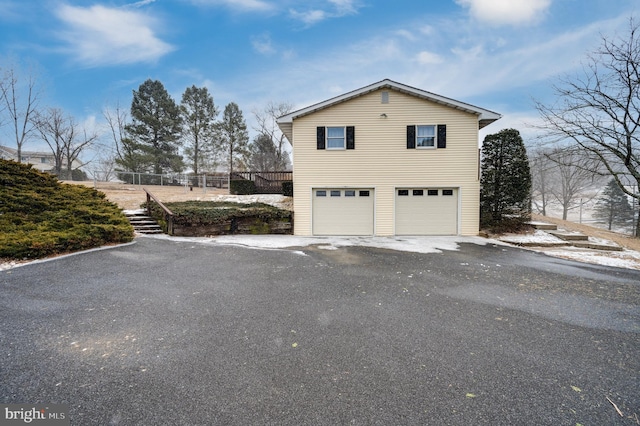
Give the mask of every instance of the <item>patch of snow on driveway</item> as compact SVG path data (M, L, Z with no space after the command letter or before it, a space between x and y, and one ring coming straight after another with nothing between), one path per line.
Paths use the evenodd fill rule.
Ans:
M497 241L479 237L462 237L458 236L442 237L307 237L287 235L234 235L209 237L170 237L166 235L150 235L146 238L162 238L177 241L198 242L207 244L230 245L264 249L284 249L317 246L322 249L331 250L343 247L359 246L420 253L439 253L443 250L459 250L459 243L470 243L482 245L499 243Z

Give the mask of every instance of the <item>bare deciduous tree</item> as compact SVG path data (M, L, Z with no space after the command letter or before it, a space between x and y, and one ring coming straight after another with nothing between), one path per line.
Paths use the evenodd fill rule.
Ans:
M288 153L286 151L286 146L289 142L281 131L277 124L276 119L281 116L287 114L293 110L293 105L286 102L277 103L269 102L263 110L256 110L252 111L254 115L257 124L254 128L259 134L268 136L275 145L278 163L283 168L288 168L290 165Z
M122 161L126 158L125 146L121 141L126 138L125 126L128 122L128 112L120 108L119 104L116 104L114 109L107 107L104 108L102 112L108 126L111 139L113 143L113 149L115 152L116 158Z
M57 175L62 178L71 179L73 168L73 163L78 160L83 150L89 147L98 137L97 133L88 131L76 123L74 118L70 116L65 116L62 110L58 108L48 108L45 113L38 113L33 119L36 128L42 138L50 148L54 156L55 162L54 170Z
M598 185L597 181L600 176L598 172L598 161L577 150L569 148L557 148L544 154L544 155L555 167L551 170L551 183L548 187L548 193L562 208L562 219L567 220L568 212L580 206L581 202L588 201L592 199L597 195L596 191L588 191Z
M600 48L587 57L587 61L579 75L563 77L554 88L558 101L550 106L537 102L537 108L543 120L542 128L551 140L563 140L572 142L575 146L599 160L606 170L606 174L612 177L621 189L636 200L640 200L640 193L633 191L623 184L628 180L635 181L635 188L640 187L640 25L631 18L629 25L629 30L625 37L603 37ZM636 236L640 237L640 215L636 223Z
M104 182L108 182L117 177L116 170L116 166L115 157L112 155L101 155L94 159L88 168L88 172L90 176L94 179L98 181Z
M11 127L11 134L15 139L18 161L21 162L22 158L22 150L23 146L27 141L34 130L32 119L37 112L40 93L34 71L26 73L26 77L22 78L18 75L17 67L13 66L5 70L0 80L0 102L2 106L0 110L3 114Z
M550 202L550 190L553 183L553 170L555 166L549 159L545 150L536 150L530 157L530 165L532 180L532 208L536 209L538 213L546 216L548 207Z

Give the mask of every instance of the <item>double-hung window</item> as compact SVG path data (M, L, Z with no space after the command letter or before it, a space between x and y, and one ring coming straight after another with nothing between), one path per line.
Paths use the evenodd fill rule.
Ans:
M327 149L345 149L345 127L327 127Z
M424 149L437 148L439 149L446 148L446 125L441 124L437 125L407 125L407 149L414 149L419 148Z
M434 148L435 146L436 134L434 125L417 125L416 144L416 148Z
M355 150L355 126L331 127L327 127L321 126L317 128L317 149L320 150Z

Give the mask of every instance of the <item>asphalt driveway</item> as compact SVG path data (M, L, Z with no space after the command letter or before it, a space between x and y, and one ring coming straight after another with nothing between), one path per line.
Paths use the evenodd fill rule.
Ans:
M422 254L358 247L337 249L265 250L140 238L132 245L68 257L0 272L0 403L69 403L72 424L76 425L254 425L414 424L455 425L568 425L637 424L640 413L640 272L570 262L519 249L488 245L462 244L459 251Z

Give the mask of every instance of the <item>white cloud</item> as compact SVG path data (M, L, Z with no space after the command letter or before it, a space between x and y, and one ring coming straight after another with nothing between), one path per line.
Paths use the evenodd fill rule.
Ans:
M418 39L414 33L405 29L400 29L395 32L395 34L409 41L414 42L418 40Z
M204 6L223 6L233 10L245 12L265 12L273 10L274 6L270 2L259 0L191 0L191 3Z
M293 9L289 9L290 16L297 20L301 21L308 26L311 26L326 19L327 17L327 13L321 10L311 10L304 12L299 12Z
M4 20L9 21L14 19L17 17L18 13L16 5L10 2L4 1L0 1L0 20Z
M401 30L419 27L420 20L398 24L395 28L377 31L375 36L362 40L339 41L333 44L329 41L317 49L298 49L295 61L287 61L278 66L253 71L250 77L256 89L247 91L246 76L238 76L228 90L243 93L244 99L234 99L241 105L255 103L256 107L275 99L286 99L300 108L387 78L501 113L503 118L482 130L481 137L507 127L516 127L527 141L535 135L535 131L527 127L527 123L535 122L536 112L531 98L551 100L550 80L553 76L577 69L586 52L598 46L601 34L624 28L629 22L626 14L613 19L598 21L574 29L529 31L525 33L487 28L479 30L480 24L472 22L441 20L435 26L434 36L416 34L416 40L408 40ZM422 59L427 60L442 59L437 65L417 66L418 52L427 52Z
M541 118L535 111L521 112L513 112L506 110L498 111L503 117L490 125L485 127L479 131L479 141L482 142L487 135L497 133L501 130L510 128L517 129L524 141L525 145L529 146L536 141L539 136L540 131L534 127L542 124Z
M352 0L329 0L329 2L333 4L336 8L338 14L341 16L348 14L353 14L357 13L356 1Z
M428 36L433 34L435 30L435 28L431 26L427 25L423 25L419 30L421 34L426 35Z
M426 51L422 51L417 55L416 59L419 63L424 64L438 64L443 62L443 58L439 55L431 52Z
M56 12L58 18L68 25L58 36L67 42L67 51L75 56L75 60L87 66L95 66L134 63L141 62L153 62L174 49L172 46L159 39L156 35L153 28L157 23L151 18L139 12L96 5L86 8L63 5Z
M619 28L625 24L627 17L621 17L614 19L595 22L586 26L562 33L550 34L544 39L537 37L517 43L515 48L508 48L512 43L497 49L487 49L486 46L495 46L496 42L491 35L474 39L475 44L451 48L451 56L446 56L442 53L444 61L441 65L424 70L417 70L413 73L405 67L401 67L409 83L443 95L461 99L486 95L539 84L548 86L548 80L558 75L577 69L587 53L598 45L601 32L607 29ZM536 92L531 92L529 96L537 96Z
M273 55L276 51L271 38L269 34L266 33L261 35L253 37L252 40L252 45L254 49L259 53L265 55Z
M134 3L125 6L123 7L137 8L142 7L155 2L157 0L141 0Z
M326 19L343 17L349 15L353 15L358 13L359 4L359 0L327 0L333 7L329 10L325 10L321 8L311 8L305 11L299 11L295 9L290 9L289 13L292 18L303 22L307 26L312 26Z
M469 9L472 16L480 21L489 23L495 25L513 25L533 23L539 20L549 8L552 0L455 0L458 4Z

